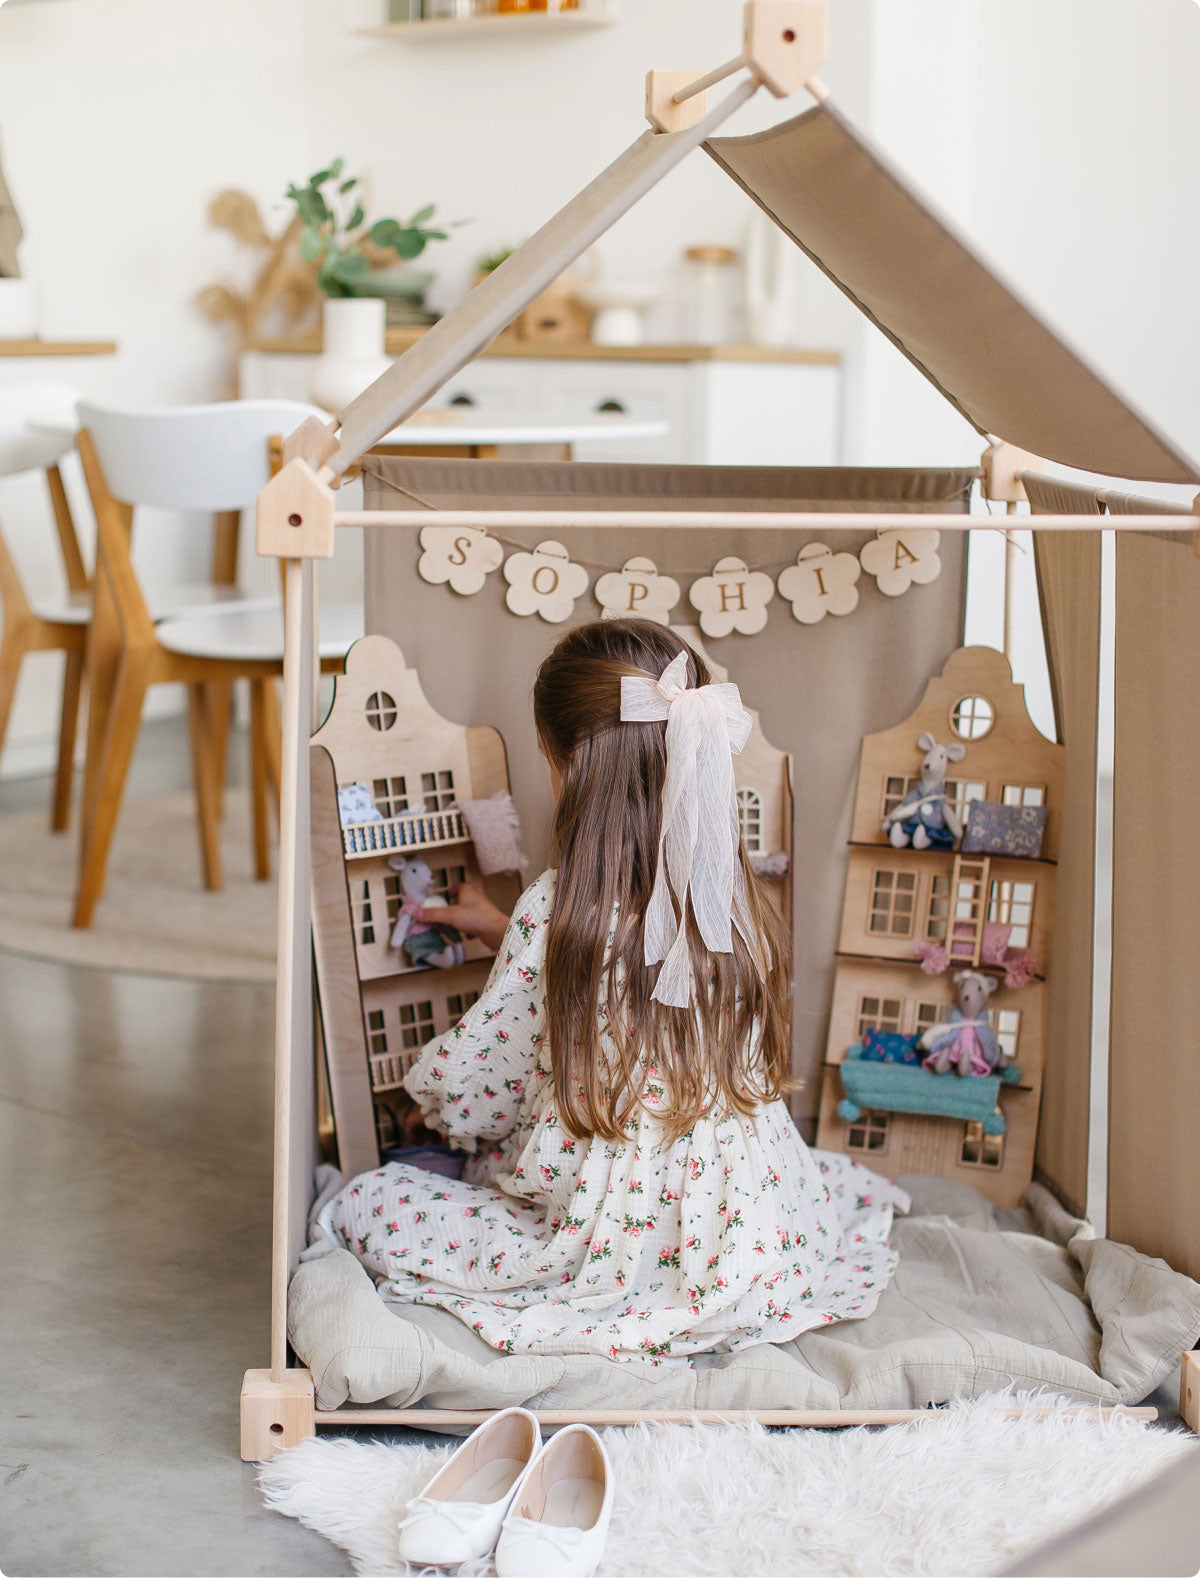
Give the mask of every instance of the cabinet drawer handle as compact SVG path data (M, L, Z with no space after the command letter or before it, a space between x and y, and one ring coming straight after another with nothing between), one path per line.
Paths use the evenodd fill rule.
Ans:
M476 401L471 395L464 393L460 393L451 398L448 403L452 407L475 407Z
M598 403L595 409L599 414L626 414L627 408L621 401L614 398L610 398Z

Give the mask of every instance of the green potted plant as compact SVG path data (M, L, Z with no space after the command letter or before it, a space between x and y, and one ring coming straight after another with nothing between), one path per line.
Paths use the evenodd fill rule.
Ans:
M419 303L432 277L402 267L421 255L430 241L447 240L447 231L432 226L435 205L425 206L405 222L390 217L369 223L358 190L358 177L343 177L344 161L340 157L310 177L303 187L292 183L286 191L301 220L300 247L302 256L317 267L316 280L323 297L323 349L310 378L310 394L315 402L335 412L352 400L390 364L385 352L386 296L399 294Z

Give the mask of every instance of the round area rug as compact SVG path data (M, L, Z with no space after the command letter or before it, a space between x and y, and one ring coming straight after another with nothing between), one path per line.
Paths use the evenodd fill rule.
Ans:
M202 886L194 801L189 792L155 799L125 801L111 851L106 890L89 931L71 927L78 859L78 833L51 834L44 811L0 816L0 948L25 955L91 967L140 973L245 982L269 982L275 978L275 883L253 880L247 792L228 792L222 832L225 887L210 894Z

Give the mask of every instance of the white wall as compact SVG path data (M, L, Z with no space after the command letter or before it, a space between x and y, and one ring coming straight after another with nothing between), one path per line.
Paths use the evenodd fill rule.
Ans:
M79 377L100 393L131 401L168 402L218 396L227 370L223 338L190 304L201 285L245 272L235 245L205 226L206 199L223 185L243 186L269 207L287 184L338 152L366 175L375 211L404 214L433 199L444 216L473 221L428 257L440 274L434 300L445 306L462 289L476 253L522 237L639 132L643 71L649 64L710 66L735 52L741 0L626 0L617 26L573 36L416 45L353 36L351 25L378 16L382 0L62 0L0 9L0 131L8 176L26 225L25 270L39 282L45 336L115 336L122 349L112 364L79 364ZM825 77L834 93L987 248L1181 438L1200 448L1200 390L1189 351L1200 325L1200 215L1189 199L1200 161L1200 9L1190 0L832 0L832 51ZM801 258L803 340L843 348L847 360L847 460L957 462L978 455L977 437ZM748 201L700 155L614 230L601 247L606 269L625 276L671 276L687 244L740 239ZM27 740L48 735L52 659L23 693L15 731ZM202 555L176 538L157 552L164 568L199 567ZM732 129L747 130L790 111L766 100L745 110ZM25 522L31 499L0 484L0 514ZM972 600L986 620L996 599L985 574ZM32 572L43 583L53 572L35 552Z

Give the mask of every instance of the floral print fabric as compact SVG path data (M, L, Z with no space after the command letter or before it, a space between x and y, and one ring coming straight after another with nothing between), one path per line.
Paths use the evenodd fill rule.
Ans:
M483 995L454 1029L426 1046L404 1082L430 1125L473 1154L462 1182L394 1163L356 1178L327 1206L322 1219L391 1297L450 1309L492 1347L506 1353L581 1354L652 1360L789 1340L815 1326L870 1314L893 1271L897 1255L886 1244L894 1209L907 1210L904 1192L845 1157L807 1149L782 1102L772 1102L750 1117L701 1118L674 1144L665 1144L653 1109L662 1092L649 1068L645 1098L622 1143L574 1138L562 1128L554 1106L541 977L554 880L550 871L523 894Z

